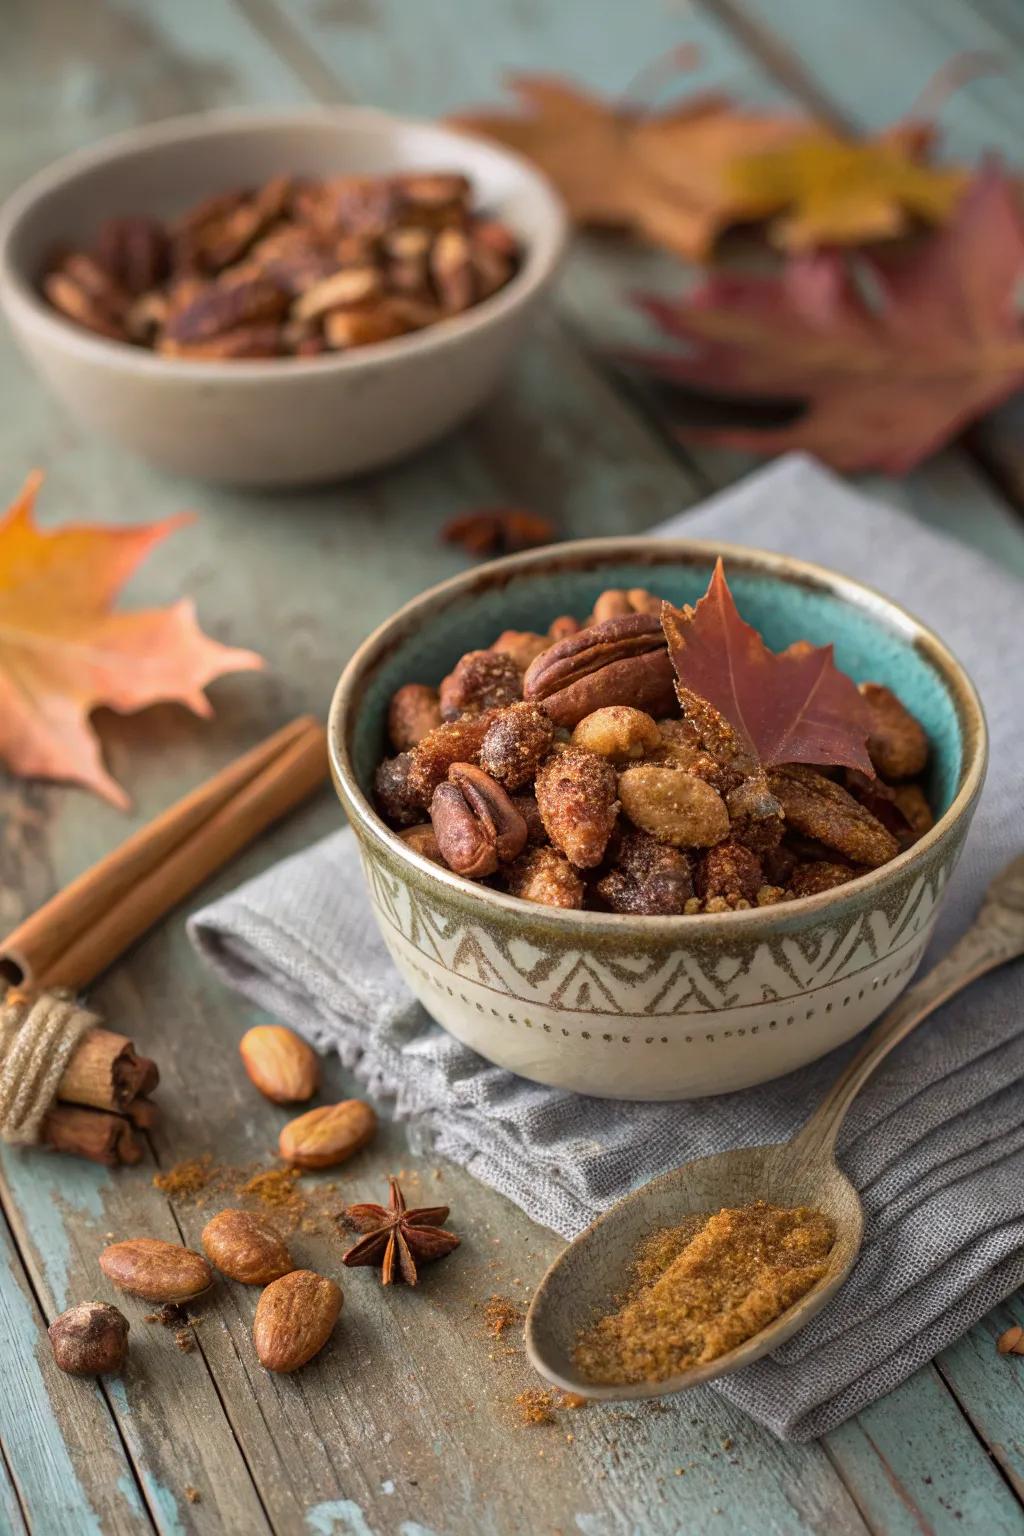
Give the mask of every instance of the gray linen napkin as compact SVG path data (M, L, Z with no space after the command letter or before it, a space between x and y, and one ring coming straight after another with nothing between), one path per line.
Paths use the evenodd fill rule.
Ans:
M332 835L194 915L189 926L198 951L222 978L352 1067L371 1093L393 1098L398 1116L415 1118L435 1147L567 1238L630 1189L688 1158L736 1145L781 1139L796 1129L853 1046L777 1082L719 1098L676 1104L634 1104L586 1098L534 1085L490 1065L435 1026L395 973L371 916L351 833ZM1024 1127L1018 1081L1024 1074L1024 965L989 976L946 1007L892 1056L857 1100L844 1127L838 1155L866 1203L865 1252L851 1278L830 1306L775 1355L720 1383L716 1388L782 1437L807 1439L821 1434L900 1383L1024 1281ZM944 952L975 911L986 882L1022 844L1020 793L1024 727L1019 684L1024 587L979 556L854 491L805 458L781 461L658 531L742 542L815 559L880 587L938 630L969 669L982 695L992 733L992 764L980 809L924 968Z

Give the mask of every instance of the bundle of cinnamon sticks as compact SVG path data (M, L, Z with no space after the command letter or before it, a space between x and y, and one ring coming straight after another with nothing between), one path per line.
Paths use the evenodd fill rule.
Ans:
M141 1160L144 1150L134 1131L148 1129L156 1122L157 1108L149 1096L159 1083L159 1073L155 1061L137 1055L130 1039L99 1026L86 1032L59 1081L56 1101L42 1123L42 1140L45 1145L108 1165L135 1164Z
M308 715L292 722L176 803L65 888L19 926L0 947L0 980L14 989L7 998L64 989L79 993L146 931L267 828L309 796L327 777L326 737L322 726ZM155 1061L137 1054L130 1039L103 1028L91 1028L83 1035L60 1080L55 1101L43 1122L42 1137L49 1146L106 1164L139 1162L144 1152L135 1132L152 1126L157 1112L149 1097L160 1077Z

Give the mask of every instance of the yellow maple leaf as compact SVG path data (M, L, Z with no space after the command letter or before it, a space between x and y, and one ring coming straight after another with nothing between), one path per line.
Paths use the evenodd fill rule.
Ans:
M648 111L597 96L557 76L521 75L508 80L522 107L519 112L486 111L462 112L450 120L456 125L497 140L533 160L558 187L575 222L583 225L627 228L648 241L693 260L706 260L719 233L737 217L736 199L730 181L731 166L746 153L771 149L807 127L807 120L784 112L742 109L721 94L694 95L667 109Z
M262 658L249 651L231 648L209 639L199 630L192 601L183 599L168 608L119 614L110 610L121 588L152 548L191 518L187 513L147 525L112 528L81 524L46 533L34 523L33 506L42 476L36 472L0 521L0 756L16 774L80 782L122 809L129 799L103 766L100 744L88 718L101 705L126 714L159 702L180 702L202 717L213 713L203 688L223 673L262 668Z
M834 244L858 244L903 235L914 219L937 225L947 220L967 182L967 173L959 168L935 168L920 161L932 138L929 127L906 123L874 139L853 142L823 129L799 134L784 145L767 152L741 156L729 167L728 180L736 206L745 218L761 218L785 209L768 227L774 244L794 252Z

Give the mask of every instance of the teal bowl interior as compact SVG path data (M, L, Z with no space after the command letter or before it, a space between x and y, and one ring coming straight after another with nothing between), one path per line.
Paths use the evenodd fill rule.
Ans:
M571 545L547 552L547 567L510 565L497 580L481 570L477 584L417 616L416 624L399 625L366 676L355 718L349 721L349 748L358 783L369 796L375 767L386 750L386 711L391 694L408 681L436 685L467 650L487 647L504 628L543 631L560 614L586 615L606 588L645 587L677 605L696 602L706 590L715 555L693 547L673 560L668 549L641 560L615 560L587 570L583 546L574 565ZM889 686L926 728L932 747L926 790L937 818L951 806L967 769L963 719L952 687L912 620L884 599L837 577L837 592L825 574L766 555L786 568L768 572L744 563L742 551L732 558L724 551L726 575L740 613L776 652L800 638L817 645L834 644L837 665L856 681L872 680Z

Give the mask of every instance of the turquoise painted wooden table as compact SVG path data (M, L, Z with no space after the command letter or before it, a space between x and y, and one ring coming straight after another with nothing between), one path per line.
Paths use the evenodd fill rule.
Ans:
M248 1337L252 1298L224 1286L203 1313L191 1355L131 1310L136 1348L129 1376L97 1386L60 1376L50 1361L44 1323L73 1300L104 1294L95 1259L108 1234L198 1238L203 1215L153 1188L151 1172L208 1148L233 1163L268 1155L281 1118L241 1084L235 1042L259 1016L198 973L177 917L153 934L97 988L97 1004L163 1064L162 1118L146 1166L114 1175L41 1154L3 1154L0 1310L0 1529L72 1536L155 1531L427 1536L431 1533L748 1533L756 1536L967 1531L1001 1536L1024 1529L1024 1362L996 1356L994 1338L1024 1311L1017 1297L894 1393L815 1445L782 1446L709 1392L647 1412L598 1407L560 1416L557 1427L520 1428L512 1400L530 1382L520 1351L487 1337L480 1309L492 1291L525 1298L559 1243L460 1171L444 1166L438 1184L467 1240L443 1282L411 1294L350 1283L346 1324L331 1352L292 1380L256 1367ZM325 707L340 665L356 641L401 600L460 565L435 535L443 518L480 502L522 503L554 515L568 536L642 529L749 469L738 456L678 449L649 405L624 393L598 361L603 343L630 333L620 292L639 281L669 288L679 279L667 261L582 243L565 273L556 313L531 342L499 398L458 436L390 474L324 492L258 498L169 481L84 436L50 403L4 339L0 356L0 494L10 496L31 464L47 469L50 516L146 520L190 504L203 512L197 525L156 556L131 589L140 603L192 592L212 634L265 651L270 670L215 685L216 720L204 726L170 709L101 723L113 770L132 789L136 824L288 716ZM1018 163L1024 132L1024 20L1014 0L702 0L691 6L658 0L244 0L12 0L5 9L0 65L0 191L63 151L142 120L218 105L353 100L426 115L495 98L505 68L559 68L613 91L653 58L686 39L702 49L694 84L715 84L753 101L799 101L826 120L869 127L893 120L956 49L992 49L1003 71L964 90L944 113L955 152L1002 146ZM868 481L883 496L1024 574L1022 409L1012 406L902 483ZM0 779L0 925L7 927L125 834L127 820L80 793ZM342 1180L354 1197L370 1198L397 1166L431 1176L435 1165L392 1127ZM224 875L220 889L336 825L337 810L327 793ZM303 1260L336 1268L337 1250L309 1237Z

